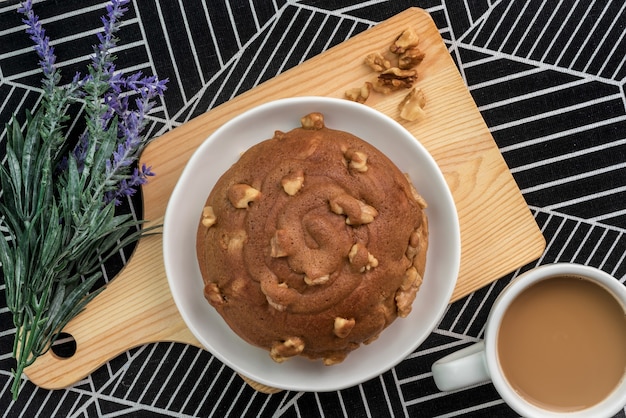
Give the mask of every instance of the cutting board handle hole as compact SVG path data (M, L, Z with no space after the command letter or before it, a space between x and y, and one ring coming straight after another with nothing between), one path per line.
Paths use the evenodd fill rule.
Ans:
M57 356L61 358L65 359L73 357L77 349L77 345L76 341L72 335L68 333L61 332L56 340L53 344L51 348L52 352Z

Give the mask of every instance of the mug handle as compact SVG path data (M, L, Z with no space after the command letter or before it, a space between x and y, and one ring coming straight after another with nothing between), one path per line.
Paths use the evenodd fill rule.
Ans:
M460 389L491 380L487 365L486 359L485 344L483 340L453 353L436 361L432 366L433 377L439 390L444 391L450 391Z

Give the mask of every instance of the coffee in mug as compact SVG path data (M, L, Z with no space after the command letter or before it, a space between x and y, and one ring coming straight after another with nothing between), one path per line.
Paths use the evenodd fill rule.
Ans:
M505 377L514 390L531 403L547 409L558 411L574 411L584 409L599 403L617 387L626 369L626 318L623 307L613 295L602 286L580 276L565 275L552 277L534 284L522 292L513 300L504 313L497 336L497 351L499 363Z
M454 390L491 380L504 401L523 417L611 417L626 406L626 286L608 274L598 269L570 263L559 263L539 267L522 274L510 283L497 298L491 310L485 329L485 339L438 360L432 367L433 377L439 389L445 391Z

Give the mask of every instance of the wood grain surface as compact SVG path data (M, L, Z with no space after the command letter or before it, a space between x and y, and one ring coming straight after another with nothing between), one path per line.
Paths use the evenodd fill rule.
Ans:
M490 133L447 50L435 24L425 10L409 9L192 120L153 141L140 158L158 173L143 190L144 216L152 225L161 223L171 193L187 161L199 145L222 124L246 110L271 100L299 96L324 96L341 98L346 90L376 78L374 73L362 63L369 52L386 50L392 41L407 27L413 27L420 35L420 47L427 55L419 67L419 85L426 97L426 119L416 122L400 121L398 106L405 93L372 96L367 104L401 122L429 151L439 165L453 194L460 221L462 248L460 271L452 302L539 257L545 248L545 241ZM65 331L73 336L77 344L75 355L63 360L50 351L25 370L29 380L42 387L52 389L72 385L129 348L156 341L174 341L200 346L181 318L170 293L163 264L161 235L142 237L125 268L87 308L66 327Z

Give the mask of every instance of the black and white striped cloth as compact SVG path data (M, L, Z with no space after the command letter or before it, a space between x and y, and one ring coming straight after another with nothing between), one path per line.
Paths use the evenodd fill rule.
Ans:
M452 304L438 328L416 351L394 369L362 385L332 393L283 392L272 395L257 393L206 351L180 344L164 343L146 345L124 353L72 387L56 391L41 390L25 380L19 400L12 403L10 392L11 349L15 331L6 305L4 282L0 282L0 417L61 416L65 417L168 416L385 417L515 416L489 383L453 393L439 393L433 382L429 367L437 358L480 339L491 303L510 279L528 268L557 261L576 262L601 268L625 283L626 271L626 3L621 0L456 0L368 0L132 0L120 31L117 67L170 78L166 95L151 114L148 135L156 137L413 5L430 12L548 243L541 259ZM41 96L37 60L19 17L16 0L0 1L0 122L2 127L14 112L20 114L37 104ZM67 77L85 69L106 4L104 0L37 1L34 8L54 42L60 66ZM111 279L120 265L107 266L107 280ZM0 145L7 135L0 129ZM118 264L126 262L123 253Z

